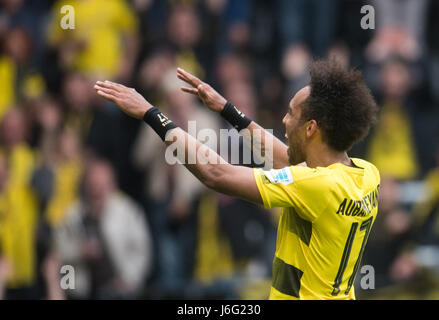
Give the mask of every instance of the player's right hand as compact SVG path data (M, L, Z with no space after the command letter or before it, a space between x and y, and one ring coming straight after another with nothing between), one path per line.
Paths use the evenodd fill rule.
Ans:
M147 111L153 107L148 101L133 88L129 88L121 84L116 83L106 80L105 82L97 81L94 87L98 95L108 100L113 102L124 112L130 116L137 119L142 119L144 115Z
M177 72L177 76L178 78L192 86L192 88L182 87L181 90L185 92L193 94L199 97L208 108L213 111L220 113L223 109L227 102L228 101L209 85L188 72L178 67Z

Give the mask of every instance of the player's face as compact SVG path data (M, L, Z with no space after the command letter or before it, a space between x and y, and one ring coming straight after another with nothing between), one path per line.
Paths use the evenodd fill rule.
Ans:
M305 135L306 137L305 122L300 121L301 117L301 109L300 105L304 102L309 95L310 87L305 87L298 92L292 99L289 104L287 113L283 119L283 123L285 126L286 132L286 136L288 140L288 151L289 160L290 164L295 165L305 161Z

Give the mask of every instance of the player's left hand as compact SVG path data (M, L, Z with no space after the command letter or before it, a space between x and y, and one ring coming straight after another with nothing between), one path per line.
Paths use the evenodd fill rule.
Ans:
M123 85L109 81L101 82L103 81L97 81L94 87L98 95L117 104L120 109L124 112L130 116L138 119L142 119L146 111L153 107L148 101L133 88L129 88Z
M177 77L181 80L192 86L193 88L182 87L181 90L184 92L192 94L198 96L209 109L215 112L220 113L223 109L227 101L227 100L209 85L188 72L178 67L177 72Z

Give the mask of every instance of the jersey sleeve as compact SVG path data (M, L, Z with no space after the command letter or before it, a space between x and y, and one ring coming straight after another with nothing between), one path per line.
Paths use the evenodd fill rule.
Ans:
M276 207L294 207L299 215L304 219L313 222L324 212L328 205L328 201L324 198L330 190L330 180L327 173L311 168L299 166L291 166L280 169L265 171L261 169L254 169L254 175L257 185L259 191L263 200L264 207L268 209Z

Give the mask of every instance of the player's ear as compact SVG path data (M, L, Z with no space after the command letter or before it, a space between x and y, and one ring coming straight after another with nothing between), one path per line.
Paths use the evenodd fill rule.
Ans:
M318 125L316 121L314 120L308 120L306 124L306 134L308 138L312 137L317 131L318 129Z

